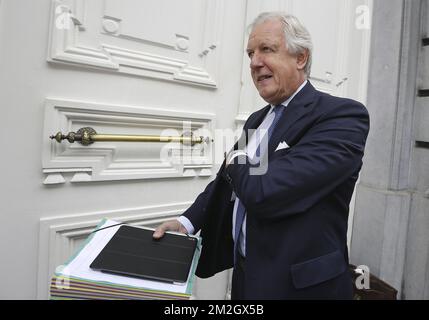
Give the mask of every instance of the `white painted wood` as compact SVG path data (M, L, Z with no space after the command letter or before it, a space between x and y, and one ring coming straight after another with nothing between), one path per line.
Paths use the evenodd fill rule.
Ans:
M97 1L71 0L53 0L50 28L51 38L48 61L55 63L67 63L89 65L114 71L161 79L211 87L218 87L216 82L219 59L219 55L216 49L219 45L219 35L222 29L222 17L224 13L224 0L210 1L193 0L184 2L174 2L163 0L155 1L145 1L125 0L120 2L109 0Z
M168 1L56 0L0 0L0 100L2 115L0 122L2 180L0 191L5 200L0 202L0 253L5 263L0 264L0 299L43 299L47 297L47 284L52 271L74 251L102 217L117 218L149 226L178 215L189 206L214 176L223 153L231 144L215 129L226 129L232 132L243 123L251 112L266 104L259 99L249 76L247 58L244 58L245 26L262 10L289 10L300 15L304 22L310 21L310 29L318 28L321 22L314 13L319 11L329 18L327 29L336 31L334 36L321 33L329 42L319 39L321 52L316 50L314 76L323 78L326 70L333 68L333 81L339 79L349 70L351 61L360 61L362 51L350 49L346 46L356 42L356 34L349 39L342 26L347 18L340 16L347 11L347 4L332 2L327 6L334 11L321 8L304 10L307 4L290 0L280 1L212 0ZM182 165L171 164L163 165L159 162L160 145L99 143L86 147L53 142L47 137L59 131L68 132L89 124L101 133L121 133L148 134L170 129L182 132L183 120L190 129L211 134L215 138L214 149L200 155L186 154ZM222 299L230 297L230 270L210 279L197 281L193 299L211 298ZM352 82L338 89L319 81L322 89L343 94L356 87ZM332 63L331 57L346 51L341 64ZM354 79L357 75L353 70L347 75ZM173 147L172 156L180 155Z
M214 162L212 151L200 155L186 151L183 164L162 165L159 160L160 144L98 143L86 148L64 142L60 145L47 138L58 131L68 132L89 124L101 133L155 134L167 129L182 132L186 128L207 135L219 128L233 128L239 94L245 1L130 1L75 0L65 1L42 0L35 2L23 0L1 1L0 25L1 67L0 79L2 116L0 125L2 154L1 166L9 169L3 174L0 191L6 201L0 201L0 223L2 227L0 249L4 263L0 264L0 298L42 299L47 297L47 282L56 265L63 262L75 250L101 217L108 215L124 218L137 214L139 222L153 221L157 223L181 214L213 178L220 164ZM219 276L215 279L202 281L194 298L199 299L206 297L225 298L228 277ZM178 157L181 151L173 147L171 157ZM68 20L69 28L60 28ZM157 214L156 222L150 217Z
M177 143L138 143L139 152L135 151L137 143L130 143L98 142L85 147L78 143L71 144L66 141L59 144L54 140L43 139L43 172L48 175L44 180L45 184L66 183L65 179L61 177L63 172L74 172L71 182L106 181L176 177L211 176L213 164L212 155L212 142L188 146ZM157 135L162 137L173 136L179 136L187 132L191 132L196 136L203 136L211 139L214 126L215 114L192 112L182 112L174 109L174 105L166 109L101 104L84 101L75 101L56 99L46 99L44 138L60 131L65 134L71 131L76 132L81 128L90 126L100 134L116 134Z

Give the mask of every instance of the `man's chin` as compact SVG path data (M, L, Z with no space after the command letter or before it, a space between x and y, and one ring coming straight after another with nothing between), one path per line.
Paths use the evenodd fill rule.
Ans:
M258 89L258 92L262 99L264 99L266 102L268 98L269 100L271 96L271 94L265 89Z
M273 97L263 92L259 92L260 97L265 101L268 103L272 104L274 103L273 101Z

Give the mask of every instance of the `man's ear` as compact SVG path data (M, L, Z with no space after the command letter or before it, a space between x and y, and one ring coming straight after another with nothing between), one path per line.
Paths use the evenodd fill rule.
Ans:
M304 51L298 54L296 58L297 60L297 66L299 70L303 70L305 67L307 63L309 55L308 49L305 49Z

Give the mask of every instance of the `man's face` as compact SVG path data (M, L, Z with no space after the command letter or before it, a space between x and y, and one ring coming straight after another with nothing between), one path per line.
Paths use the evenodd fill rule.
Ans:
M281 21L276 20L269 20L255 26L250 35L248 41L247 51L250 61L251 74L255 85L261 97L269 103L276 105L283 102L297 90L301 83L305 80L304 67L307 60L306 53L295 56L291 55L286 48L285 39Z

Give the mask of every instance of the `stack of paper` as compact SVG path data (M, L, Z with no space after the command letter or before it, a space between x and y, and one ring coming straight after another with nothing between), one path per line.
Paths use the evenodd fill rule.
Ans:
M191 297L195 271L199 256L201 247L201 242L199 239L197 249L195 252L191 269L186 284L175 284L142 279L110 274L90 269L90 265L120 227L117 222L104 219L96 228L100 230L91 234L77 253L63 266L58 267L51 281L50 288L50 295L51 299L162 299L188 299Z

